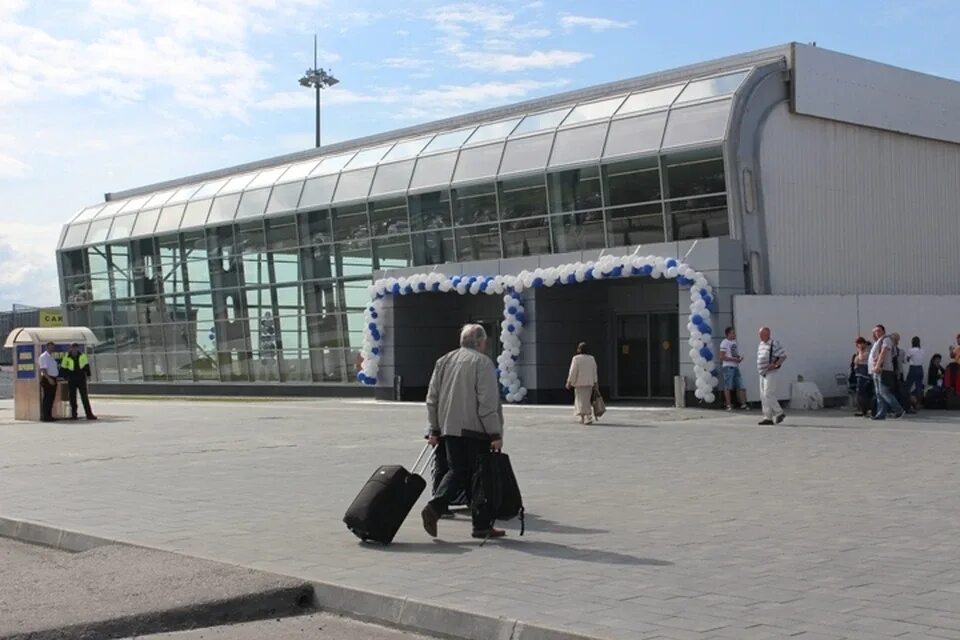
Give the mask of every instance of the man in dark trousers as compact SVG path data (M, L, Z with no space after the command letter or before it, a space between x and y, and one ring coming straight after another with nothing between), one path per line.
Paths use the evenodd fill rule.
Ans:
M54 354L56 345L52 342L48 342L45 350L39 357L39 364L40 382L42 394L41 403L41 421L48 422L55 421L52 414L57 394L57 380L60 374L58 364Z
M61 373L66 379L68 383L71 414L71 420L78 420L77 394L79 390L87 420L97 420L90 406L87 388L87 379L91 376L91 372L88 358L85 353L79 352L79 346L76 342L70 345L69 353L63 357L60 364Z
M437 525L440 517L448 512L449 506L469 485L480 455L491 450L500 450L502 444L503 420L496 370L492 360L484 353L487 340L485 329L479 324L467 324L461 331L460 342L461 348L446 354L437 361L428 389L427 398L429 433L428 440L432 445L443 444L437 452L445 454L448 468L440 481L433 498L424 508L421 514L425 531L435 538L438 534ZM474 538L504 537L504 530L491 528L492 515L476 508L472 513Z

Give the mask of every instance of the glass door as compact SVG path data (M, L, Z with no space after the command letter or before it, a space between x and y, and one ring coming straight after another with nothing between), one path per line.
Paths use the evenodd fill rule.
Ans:
M673 397L674 392L673 383L674 377L679 374L679 337L678 314L668 313L659 313L650 315L651 335L650 345L651 377L651 384L650 397L665 398Z
M649 317L645 314L634 314L617 316L617 373L616 394L617 398L642 398L649 397Z

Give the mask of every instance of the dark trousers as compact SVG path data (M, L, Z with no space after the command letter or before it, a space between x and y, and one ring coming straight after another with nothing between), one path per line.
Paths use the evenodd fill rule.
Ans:
M490 451L490 443L484 440L460 437L449 436L442 438L442 453L446 455L447 470L439 482L435 495L429 504L439 513L446 511L451 503L463 492L468 492L479 456ZM486 531L493 519L487 508L472 508L473 527L475 531Z
M42 393L41 406L41 420L46 421L50 421L54 419L52 414L57 392L57 381L50 381L46 378L41 378L41 389Z
M87 388L87 381L85 377L77 379L70 379L68 382L70 407L71 411L71 417L76 418L78 414L77 396L78 390L80 395L84 409L85 414L88 418L93 415L89 400Z

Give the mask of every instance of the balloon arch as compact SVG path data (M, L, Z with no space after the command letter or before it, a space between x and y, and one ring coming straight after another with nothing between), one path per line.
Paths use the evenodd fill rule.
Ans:
M362 384L375 385L378 380L379 366L383 351L383 334L380 323L384 297L391 295L409 295L432 292L455 292L461 295L503 295L504 306L501 339L504 348L497 359L499 383L506 401L513 403L521 402L528 395L517 372L521 342L520 336L527 320L522 302L518 295L525 289L571 285L585 282L641 276L676 279L680 287L689 287L690 297L689 337L690 353L696 376L696 398L712 404L718 380L713 371L714 354L710 344L713 329L710 324L710 306L714 300L712 288L704 275L676 258L632 255L604 256L595 261L574 263L510 275L482 276L449 276L435 271L404 277L379 279L370 286L372 300L364 312L365 322L361 369L356 378Z

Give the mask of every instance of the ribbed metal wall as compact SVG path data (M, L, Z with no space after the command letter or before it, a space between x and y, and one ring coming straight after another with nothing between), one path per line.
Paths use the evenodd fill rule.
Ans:
M960 146L816 118L793 115L783 103L771 113L762 131L760 157L762 195L768 248L771 294L960 294Z

